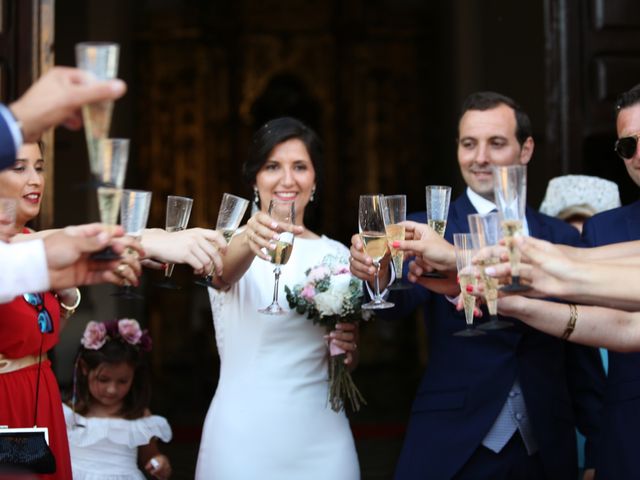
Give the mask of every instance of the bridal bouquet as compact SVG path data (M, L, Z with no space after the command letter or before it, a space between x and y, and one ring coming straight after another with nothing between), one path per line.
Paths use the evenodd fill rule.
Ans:
M362 282L350 274L347 258L327 254L319 264L305 271L305 283L296 285L292 288L285 286L286 297L290 307L301 314L307 314L307 318L326 328L327 332L334 330L336 323L355 323L362 319L368 320L370 314L361 310L363 297ZM361 404L366 402L354 382L344 362L346 352L329 340L329 402L336 413L344 408L344 397L348 398L352 407L355 411L359 410Z

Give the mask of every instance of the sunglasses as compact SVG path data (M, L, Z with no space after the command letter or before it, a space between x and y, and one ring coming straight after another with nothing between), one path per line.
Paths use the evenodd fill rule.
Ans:
M631 159L634 155L637 149L638 143L638 139L640 138L640 134L635 134L637 135L620 138L615 142L614 150L621 158L626 160Z
M44 305L44 299L41 293L28 293L23 295L25 301L34 307L38 313L37 317L39 329L41 333L49 333L53 332L53 324L52 319L49 313Z

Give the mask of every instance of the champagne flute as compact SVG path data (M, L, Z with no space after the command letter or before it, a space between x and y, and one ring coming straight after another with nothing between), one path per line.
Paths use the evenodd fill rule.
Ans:
M249 201L245 199L228 193L224 193L218 215L216 225L216 230L221 232L228 244L232 237L240 224L247 208ZM213 264L211 269L205 277L194 281L198 285L209 287L213 287L212 281L214 266Z
M125 234L136 240L140 240L143 231L146 227L150 208L152 193L148 191L134 190L123 190L120 212L121 221ZM125 285L120 287L113 295L122 297L128 299L143 299L142 295L135 292L129 283L125 283ZM127 254L137 256L137 252L132 249L128 249Z
M472 259L475 253L473 246L472 234L466 233L455 233L453 236L457 267L461 293L464 307L464 312L466 324L466 328L454 333L455 336L476 336L485 334L485 332L475 329L473 325L476 297L466 291L467 286L471 285L475 286L477 282L476 275L476 271L472 263Z
M497 208L500 215L503 234L509 253L509 258L511 266L511 284L503 285L500 290L508 292L521 292L530 290L529 286L520 283L519 269L520 263L520 251L515 247L514 237L524 235L523 227L525 218L526 196L526 165L511 165L506 166L493 167L494 195Z
M393 248L392 243L397 240L405 240L405 227L398 223L406 221L406 195L384 195L382 204L385 224L386 234L391 255L393 267L396 274L396 278L394 282L388 286L388 290L398 290L411 289L411 286L402 282L404 253L403 251Z
M501 233L500 218L498 212L491 212L485 215L477 214L472 214L468 215L468 221L474 249L478 250L496 246L502 237ZM485 269L490 266L499 263L499 258L492 255L491 257L483 259L480 265L480 271L484 286L484 296L490 316L490 321L478 325L478 328L485 330L495 330L509 327L513 324L507 321L498 319L497 309L498 293L498 281L496 278L486 275Z
M276 315L285 313L278 303L279 279L281 271L280 270L281 265L285 265L289 260L292 250L294 239L293 233L285 231L280 233L274 250L267 249L263 250L270 256L270 260L275 266L274 270L275 282L272 303L258 312L266 314ZM272 199L269 204L268 213L276 222L287 224L293 224L295 220L295 203L292 201L284 201L276 199Z
M165 228L167 232L177 232L185 229L189 220L193 203L193 199L186 197L169 195L167 198ZM181 288L171 279L174 268L174 263L167 263L164 273L164 280L155 285L162 288L177 290Z
M450 202L451 190L450 186L433 185L425 186L426 200L426 212L428 225L442 237L444 237L447 221ZM431 272L426 272L422 274L423 277L430 278L444 279L446 276L436 271Z
M376 269L375 276L375 290L373 299L369 302L362 305L362 309L377 309L392 308L394 304L384 300L380 294L379 281L380 262L387 252L388 241L386 232L382 205L384 201L382 195L361 195L359 201L359 233L364 245L365 251L372 259Z
M121 203L122 191L128 161L129 145L129 139L113 138L115 139L99 139L98 144L98 170L96 178L98 182L97 194L100 219L103 224L111 227L116 226ZM111 260L121 258L109 246L101 251L92 254L91 258L95 260Z
M110 80L116 77L118 68L119 44L104 42L83 42L75 45L76 59L76 64L79 69L89 72L97 80ZM95 177L98 173L98 140L108 137L110 127L114 102L110 101L98 102L83 106L82 113L89 156L90 168Z

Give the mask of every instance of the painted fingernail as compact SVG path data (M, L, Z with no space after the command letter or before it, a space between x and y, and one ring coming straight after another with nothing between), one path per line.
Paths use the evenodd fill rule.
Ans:
M468 293L472 293L473 291L473 287L472 285L468 285L466 286L466 290Z
M394 248L398 248L400 245L400 241L396 240L392 242L392 247Z

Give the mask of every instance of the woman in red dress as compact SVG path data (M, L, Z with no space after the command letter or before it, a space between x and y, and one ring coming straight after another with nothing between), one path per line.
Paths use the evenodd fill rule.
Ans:
M58 384L45 354L58 343L59 335L63 323L79 302L79 293L76 288L62 291L28 294L16 297L13 301L0 305L0 424L15 428L33 427L36 398L36 387L39 373L39 387L36 423L38 427L49 427L49 445L56 460L56 473L49 475L40 475L36 478L67 480L72 478L67 436ZM44 163L41 145L37 143L24 144L13 167L0 173L0 198L16 199L16 220L14 233L29 233L26 223L38 215L44 188ZM3 471L0 464L0 478Z

